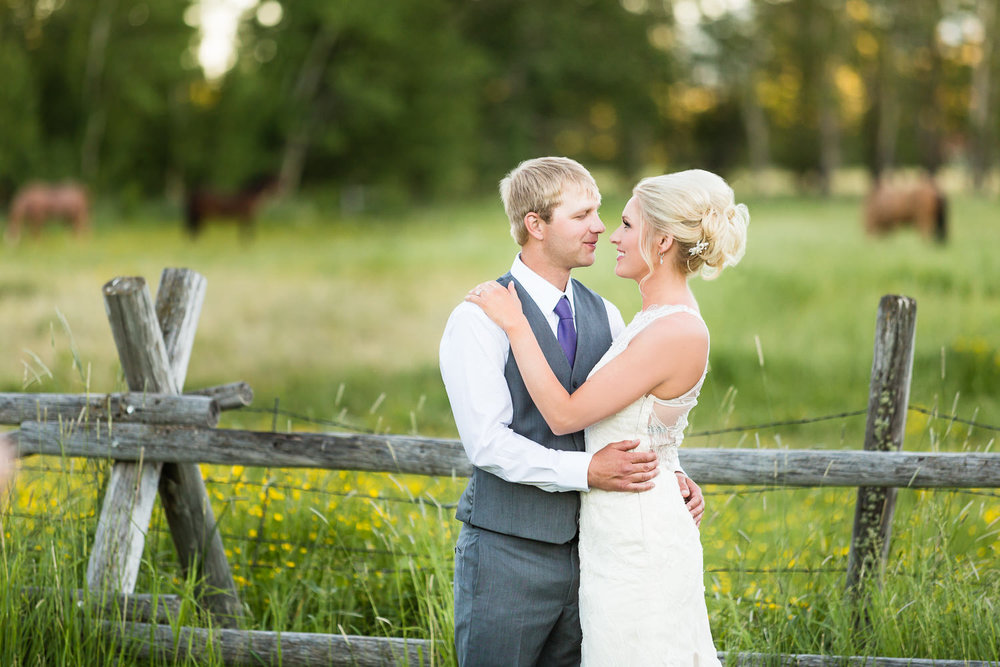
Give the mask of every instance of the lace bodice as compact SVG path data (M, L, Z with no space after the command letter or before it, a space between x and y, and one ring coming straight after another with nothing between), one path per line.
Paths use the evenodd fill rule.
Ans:
M676 448L681 444L688 421L688 414L695 405L707 371L707 362L706 369L696 384L680 396L666 400L647 394L617 413L587 428L588 449L593 446L595 451L609 442L626 438L639 438L639 450L651 449L659 452L661 456L676 456ZM659 318L683 312L700 318L699 313L686 305L671 305L655 306L639 312L620 335L614 340L610 348L592 370L591 375L623 352L639 332Z

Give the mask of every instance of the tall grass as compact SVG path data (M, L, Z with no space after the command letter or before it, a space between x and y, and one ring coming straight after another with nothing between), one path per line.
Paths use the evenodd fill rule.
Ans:
M267 429L330 428L290 418L282 410L351 429L455 436L436 365L438 341L449 311L471 285L508 269L513 249L499 207L491 201L414 211L398 219L284 219L278 210L265 217L253 244L239 245L233 228L213 227L197 245L182 237L179 225L99 220L94 237L79 243L62 232L0 251L0 315L7 343L0 355L0 391L110 391L124 389L98 288L114 275L145 275L153 291L164 266L187 266L207 275L209 287L187 379L189 388L247 379L257 392L253 411L225 414L223 425ZM791 198L751 201L750 247L744 262L712 283L692 283L712 332L711 372L692 420L693 432L827 415L866 407L876 306L882 293L905 293L919 302L912 403L990 425L1000 424L1000 350L995 333L1000 327L1000 265L992 257L1000 231L992 222L992 202L965 197L953 201L953 240L945 247L929 246L910 232L877 242L862 237L856 198L818 202ZM871 626L858 626L843 589L855 491L712 487L703 528L708 603L719 649L1000 660L996 603L1000 598L1000 497L994 492L900 491L888 568L871 596ZM247 628L428 638L438 641L432 664L451 664L451 566L457 526L452 514L463 480L347 473L203 466L240 595L248 606ZM69 591L82 588L106 463L38 457L26 461L5 505L0 553L0 664L133 664L136 649L103 632L89 604L79 605ZM865 427L864 416L688 438L692 446L858 448ZM187 610L173 625L194 622L194 582L182 577L160 509L155 510L137 590L181 596ZM995 431L913 411L908 416L907 450L992 451ZM613 278L610 245L578 277L618 304L627 318L639 307L633 284ZM604 219L611 227L623 198L607 195ZM42 602L23 593L28 586L54 589Z

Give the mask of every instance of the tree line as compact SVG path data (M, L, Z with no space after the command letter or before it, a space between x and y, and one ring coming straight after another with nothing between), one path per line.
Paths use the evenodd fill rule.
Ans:
M207 79L197 59L200 5L164 0L0 0L0 201L28 179L78 178L99 194L138 200L204 184L232 187L262 173L279 174L285 190L374 188L412 198L460 194L491 186L519 160L542 154L563 154L632 178L644 170L699 166L725 173L744 166L757 174L772 166L795 173L802 188L828 193L833 172L844 165L864 165L873 176L904 164L933 172L946 163L962 162L980 187L992 168L997 139L996 86L1000 16L995 0L385 0L263 0L240 18L233 68L217 79Z

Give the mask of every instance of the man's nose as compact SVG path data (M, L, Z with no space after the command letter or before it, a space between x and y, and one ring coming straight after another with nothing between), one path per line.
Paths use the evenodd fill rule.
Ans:
M602 233L606 230L605 226L598 215L596 213L593 217L593 221L591 227L592 231L598 234Z

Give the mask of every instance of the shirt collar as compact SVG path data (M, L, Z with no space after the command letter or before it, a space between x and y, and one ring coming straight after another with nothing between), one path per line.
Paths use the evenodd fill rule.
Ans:
M558 302L564 295L568 297L572 309L575 314L572 278L567 281L567 287L565 292L561 291L522 262L519 253L514 260L510 273L525 289L543 313L550 315Z

